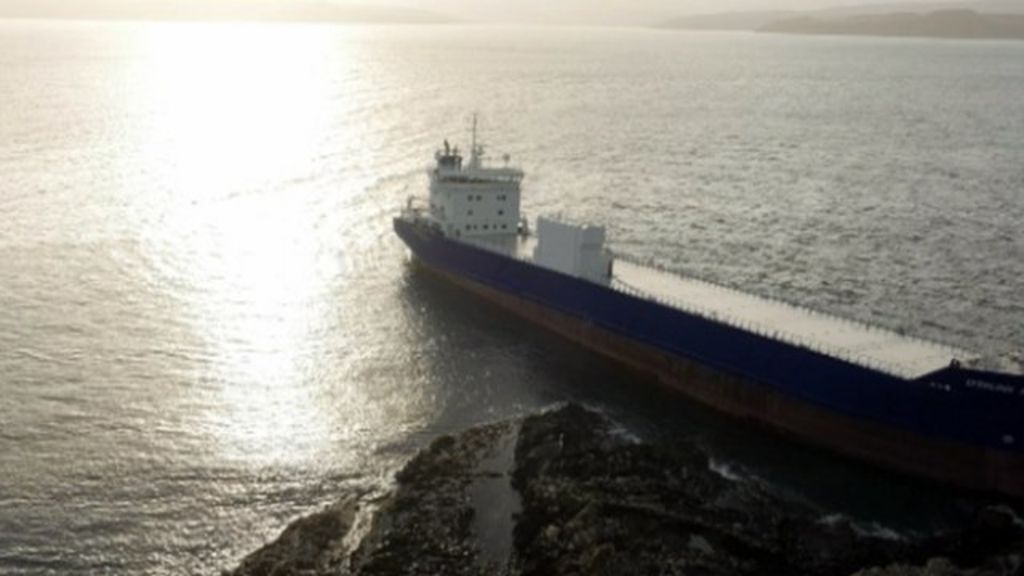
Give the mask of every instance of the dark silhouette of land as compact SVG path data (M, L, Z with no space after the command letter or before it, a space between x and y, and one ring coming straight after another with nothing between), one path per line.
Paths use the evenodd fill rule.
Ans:
M766 24L760 31L777 33L851 35L983 39L1024 39L1024 15L994 14L981 14L968 10L947 10L923 14L901 13L893 14L854 16L831 20L805 17L788 19Z
M839 34L856 35L1018 39L1024 38L1024 0L995 0L951 1L937 0L932 2L872 4L806 11L765 11L720 13L681 17L658 24L659 28L694 30L741 30L805 34Z
M449 22L453 19L438 13L402 7L370 6L355 4L341 4L312 0L139 0L129 2L122 0L84 0L73 2L65 0L0 0L0 18L95 20L159 20L182 21L275 21L308 22L425 23Z

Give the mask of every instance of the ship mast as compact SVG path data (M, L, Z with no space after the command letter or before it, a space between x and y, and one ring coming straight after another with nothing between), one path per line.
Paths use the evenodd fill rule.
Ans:
M477 142L478 118L478 114L473 112L472 121L471 150L470 165L474 169L480 167L482 152L482 146L479 146Z
M478 118L478 114L474 112L472 119L472 139L471 143L472 149L474 155L476 154L477 146L477 136Z

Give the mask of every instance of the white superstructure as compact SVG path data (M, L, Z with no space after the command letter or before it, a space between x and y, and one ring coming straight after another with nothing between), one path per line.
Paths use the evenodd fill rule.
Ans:
M435 152L436 165L429 170L429 213L432 220L438 224L447 237L460 239L485 239L491 243L515 242L520 222L520 184L524 175L521 170L507 165L500 167L483 166L484 148L476 143L476 120L474 119L473 139L469 160L465 162L457 147L452 148L446 140L443 149Z
M605 228L599 226L574 224L542 217L538 219L536 228L538 240L533 253L533 260L536 265L602 284L609 284L612 272L612 255L604 248L605 236Z
M484 148L476 142L476 121L474 117L472 143L468 163L457 148L445 141L442 149L435 152L435 164L429 171L429 218L447 237L513 256L517 254L519 237L528 231L520 208L523 171L508 165L508 156L501 167L485 166L484 161ZM537 264L562 273L608 285L611 277L611 256L604 247L605 233L603 227L579 225L542 218L538 222L536 251L533 256Z

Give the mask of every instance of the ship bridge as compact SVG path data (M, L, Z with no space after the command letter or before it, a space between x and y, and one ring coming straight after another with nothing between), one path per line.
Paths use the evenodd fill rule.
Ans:
M510 250L514 244L521 220L520 205L521 195L520 184L524 176L523 171L509 165L509 158L506 154L503 166L490 166L485 163L484 146L477 142L476 121L474 117L472 142L469 159L465 161L458 147L452 147L447 140L435 154L435 165L429 169L429 216L448 237L505 246Z

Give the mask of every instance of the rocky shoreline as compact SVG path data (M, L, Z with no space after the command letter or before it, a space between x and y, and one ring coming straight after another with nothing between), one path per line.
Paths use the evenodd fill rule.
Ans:
M573 404L517 421L478 427L456 436L443 436L411 460L397 475L393 493L378 500L350 494L327 509L294 522L278 539L246 557L231 576L434 574L568 575L573 574L674 574L733 575L752 574L893 576L1024 575L1024 522L1006 506L978 508L973 522L957 532L918 538L865 534L840 516L779 495L758 482L730 480L710 469L707 455L697 447L685 444L669 450L632 441L620 434L606 417Z

